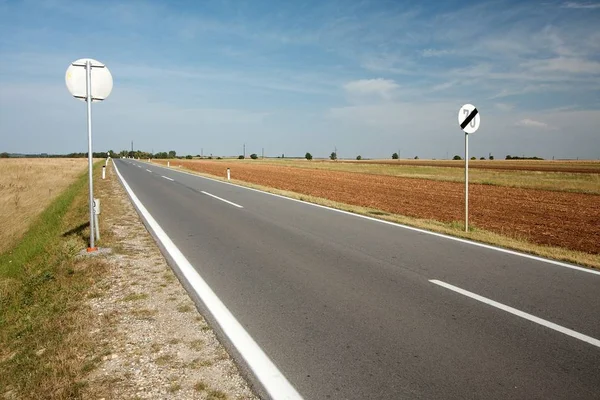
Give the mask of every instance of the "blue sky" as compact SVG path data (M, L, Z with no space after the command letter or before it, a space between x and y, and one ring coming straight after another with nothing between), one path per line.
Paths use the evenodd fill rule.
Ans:
M85 104L70 97L63 79L68 63L83 57L92 57L108 65L115 83L110 98L94 106L94 150L126 150L134 139L136 149L160 151L176 150L178 154L239 155L245 142L248 153L299 155L327 156L337 146L339 157L388 157L400 149L402 157L439 158L463 153L464 137L457 124L458 107L467 102L477 105L482 119L480 130L469 138L472 156L536 155L548 158L600 158L600 2L526 1L454 2L348 1L92 1L0 1L0 151L61 153L87 150Z

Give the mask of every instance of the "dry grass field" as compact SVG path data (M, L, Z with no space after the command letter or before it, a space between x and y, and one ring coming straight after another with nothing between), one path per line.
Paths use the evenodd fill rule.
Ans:
M87 159L0 159L0 254L14 246L27 230L33 220L67 187L75 181L77 177L83 173L87 164Z

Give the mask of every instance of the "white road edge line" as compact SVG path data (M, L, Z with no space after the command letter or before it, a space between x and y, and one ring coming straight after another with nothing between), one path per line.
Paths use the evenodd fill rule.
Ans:
M463 295L479 301L520 317L541 325L564 334L588 343L600 348L600 340L591 337L572 330L535 316L495 301L441 281L437 280L428 280L430 282Z
M210 193L203 191L200 192L206 195L207 195L224 202L239 208L243 208L243 206L237 204L219 197Z
M383 220L338 209L288 197L282 195L266 192L261 190L248 187L207 177L183 171L171 170L175 172L189 175L198 178L206 179L220 183L237 187L280 198L313 206L348 215L381 223L402 228L413 231L467 244L516 256L559 266L600 276L600 271L589 268L582 267L562 262L515 251L456 237L409 226L398 223ZM157 164L152 164L161 168L167 168Z
M147 171L151 173L152 173L152 171L148 169L145 170Z
M301 400L302 397L231 313L176 246L152 216L133 192L120 173L115 163L113 162L116 171L124 187L135 205L171 257L177 265L185 278L213 316L223 331L244 359L256 377L273 399Z
M168 180L173 181L174 181L174 179L164 176L160 176Z

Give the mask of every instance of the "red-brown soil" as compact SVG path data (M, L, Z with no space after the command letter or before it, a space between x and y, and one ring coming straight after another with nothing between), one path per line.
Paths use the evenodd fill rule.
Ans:
M508 170L534 171L549 172L578 173L593 173L600 174L600 162L592 160L588 161L561 161L537 160L469 160L469 167L479 169ZM421 166L444 167L464 168L464 160L381 160L365 160L359 161L345 160L341 160L337 162L396 165Z
M259 164L231 163L231 174L233 179L319 197L343 203L374 208L391 213L446 222L464 220L464 184L460 183L336 171L307 169ZM472 184L470 188L470 222L477 227L509 236L522 238L537 244L556 246L596 254L600 254L600 195L550 191ZM224 177L228 166L227 162L177 160L171 164L179 164L188 169Z

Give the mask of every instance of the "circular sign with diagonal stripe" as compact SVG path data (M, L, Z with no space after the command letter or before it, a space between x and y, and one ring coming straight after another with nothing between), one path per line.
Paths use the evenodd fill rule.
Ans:
M477 109L474 105L470 104L465 104L459 109L458 118L458 122L462 130L467 134L474 133L478 130L480 123L480 115Z

